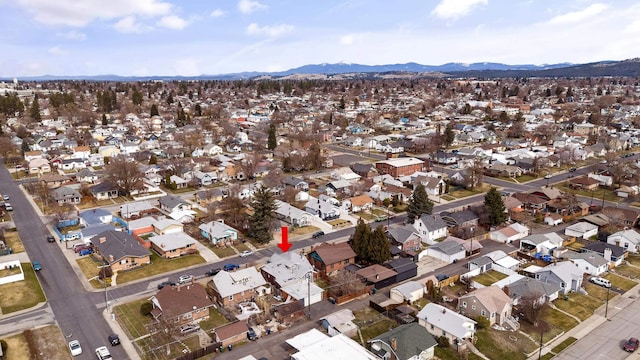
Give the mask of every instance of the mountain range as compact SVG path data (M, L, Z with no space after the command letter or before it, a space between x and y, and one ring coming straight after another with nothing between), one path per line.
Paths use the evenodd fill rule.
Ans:
M486 62L466 64L462 63L448 63L441 65L424 65L412 62L403 64L369 65L347 63L321 64L306 65L280 72L247 72L211 75L185 76L129 76L107 75L83 76L64 76L48 75L18 78L22 81L82 80L93 81L138 81L161 80L169 81L178 80L242 80L260 78L270 78L275 79L295 75L301 78L317 75L331 76L349 74L359 74L365 77L389 77L395 74L414 74L418 76L495 78L516 77L588 77L611 76L640 76L640 58L618 61L605 61L583 64L562 63L538 65L527 64L519 65L511 65L499 63ZM12 79L0 79L6 81Z

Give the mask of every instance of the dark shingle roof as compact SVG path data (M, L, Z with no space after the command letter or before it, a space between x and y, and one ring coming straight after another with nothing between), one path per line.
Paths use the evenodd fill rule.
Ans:
M92 241L100 254L110 263L115 263L128 256L135 257L141 257L149 255L149 251L141 245L138 242L131 234L123 231L117 231L109 230L96 235L95 240Z
M436 346L436 342L432 335L426 330L426 328L416 323L411 323L409 324L401 325L375 338L383 341L390 346L393 338L397 345L395 351L400 359L408 359L419 354L425 350Z

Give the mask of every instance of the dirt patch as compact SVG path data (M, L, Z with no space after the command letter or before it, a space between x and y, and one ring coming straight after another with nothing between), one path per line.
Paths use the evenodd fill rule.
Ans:
M26 341L30 349L31 359L41 360L50 359L63 359L70 360L71 356L67 349L67 345L64 337L60 329L56 326L51 325L44 327L25 331L24 334Z
M13 253L17 253L24 252L25 250L23 245L20 239L19 235L17 231L5 231L4 234L5 241L8 247L12 248Z

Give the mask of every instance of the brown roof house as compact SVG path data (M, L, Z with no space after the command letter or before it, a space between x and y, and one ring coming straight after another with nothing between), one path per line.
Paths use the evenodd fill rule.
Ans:
M355 213L362 211L370 211L374 203L373 199L367 195L360 195L358 196L352 197L347 200L350 204L351 211Z
M209 319L209 308L215 305L208 295L203 285L196 283L191 284L180 286L165 286L153 296L150 299L153 305L152 315L157 319L161 319L168 323L174 323L177 325L182 325L188 323L195 323Z
M215 340L223 347L241 342L247 340L247 335L248 327L246 323L242 321L239 321L232 323L221 326L215 329Z
M325 277L332 276L338 271L344 269L347 265L355 263L355 257L356 255L348 243L340 243L334 244L324 243L312 249L308 256L310 262L318 271L320 276Z
M481 316L489 320L490 325L496 324L501 325L511 317L513 300L497 286L493 285L475 290L458 298L458 309L461 314L471 318Z
M248 268L237 270L234 272L221 271L213 277L212 281L208 285L214 295L215 300L221 305L226 307L235 305L243 302L252 301L256 296L260 296L267 293L267 283L261 273L257 271L255 267L248 267Z
M131 234L121 231L108 230L96 235L93 241L97 254L102 256L103 260L111 266L112 271L126 270L150 263L150 252L137 241Z

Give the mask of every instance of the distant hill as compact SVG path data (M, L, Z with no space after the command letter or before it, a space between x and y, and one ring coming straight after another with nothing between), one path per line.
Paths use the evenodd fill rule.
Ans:
M619 61L605 61L583 64L560 63L556 64L533 65L529 64L519 65L511 65L487 62L467 64L461 63L448 63L441 65L424 65L412 62L403 64L369 65L344 63L307 65L279 72L248 72L212 75L186 76L129 76L107 75L83 76L64 76L48 75L18 78L22 81L79 80L94 81L139 81L162 80L168 81L191 80L242 80L260 78L277 78L300 75L296 78L302 78L306 75L322 75L329 76L333 75L352 74L356 77L365 78L386 78L411 74L419 75L436 74L441 77L507 78L514 77L582 77L625 76L636 77L640 76L640 58ZM0 80L5 81L13 80L7 78Z

